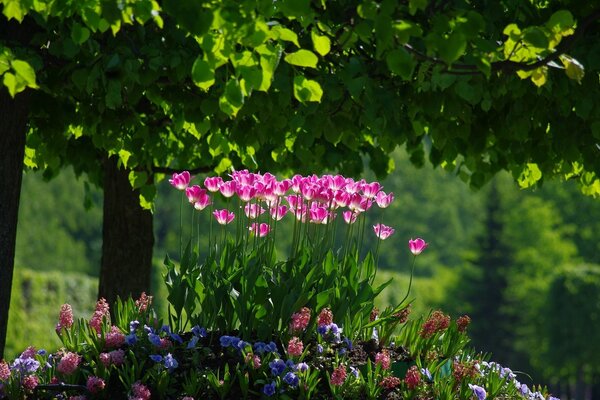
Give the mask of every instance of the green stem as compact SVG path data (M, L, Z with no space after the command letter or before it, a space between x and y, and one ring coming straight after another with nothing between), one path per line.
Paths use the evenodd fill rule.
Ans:
M417 255L413 256L413 260L411 269L411 273L410 277L409 284L407 292L405 296L401 301L401 302L397 304L401 305L407 299L410 293L411 288L413 279L415 262L416 260L416 256Z

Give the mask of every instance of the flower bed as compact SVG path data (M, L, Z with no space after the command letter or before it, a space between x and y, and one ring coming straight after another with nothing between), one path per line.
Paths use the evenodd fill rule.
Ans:
M383 192L377 182L354 181L341 176L301 177L280 181L270 174L263 175L234 171L229 182L217 177L206 178L203 188L190 185L190 173L175 174L170 183L181 191L198 212L208 208L217 225L211 226L207 255L201 260L191 239L177 265L167 257L165 277L170 311L167 322L158 319L152 308L152 297L144 294L137 300L117 301L111 315L108 304L101 298L91 319L75 321L69 304L62 307L56 329L64 348L52 354L30 347L11 363L0 361L0 398L123 399L224 399L257 398L302 399L554 399L542 388L531 388L519 382L511 370L495 364L468 347L468 316L454 320L439 310L425 317L410 319L410 283L404 298L395 306L379 312L372 303L385 286L373 287L380 244L394 233L394 229L380 223L371 228L378 239L375 251L361 257L361 242L366 230L364 214L375 205L384 210L393 200L393 194ZM274 252L278 223L288 214L293 220L289 257L279 260ZM414 255L412 264L428 245L423 239L410 240L408 250ZM342 244L333 252L339 230L337 215L344 221ZM213 209L214 195L225 196L227 208Z

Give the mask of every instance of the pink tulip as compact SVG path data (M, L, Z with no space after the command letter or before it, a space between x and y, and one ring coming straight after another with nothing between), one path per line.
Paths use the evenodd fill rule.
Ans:
M316 205L316 203L313 203L314 206L312 206L309 212L310 216L310 222L322 224L326 224L327 222L328 212L326 208L325 207Z
M372 204L372 200L368 198L357 193L356 193L351 196L351 198L350 202L348 206L352 211L363 212L367 210L371 207Z
M237 185L235 181L229 181L222 183L219 188L219 190L223 196L228 198L233 196L234 195L236 191Z
M292 191L297 194L300 193L300 188L303 182L303 178L304 179L301 175L294 175L291 180L292 184Z
M186 188L185 191L189 202L193 204L197 202L201 196L201 195L206 193L206 191L198 186L199 185L194 185L194 186Z
M263 214L266 210L263 208L258 204L253 204L249 203L245 205L244 209L246 216L250 219L254 219Z
M223 182L222 178L217 176L218 177L207 177L204 181L204 185L208 191L212 192L216 192L219 191L219 187Z
M391 236L395 231L394 229L390 227L383 224L377 224L373 226L373 230L374 230L376 236L382 240L384 240Z
M312 200L317 193L316 186L313 185L309 183L305 183L301 185L300 190L301 193L305 200L309 201Z
M343 214L344 221L348 224L353 224L356 220L358 215L359 214L352 211L345 211L341 214Z
M237 193L240 199L244 202L248 202L253 199L256 194L256 190L254 187L247 185L238 185L237 189Z
M376 201L377 205L381 208L387 208L394 200L394 194L390 192L390 193L386 195L385 192L381 191L377 193L376 197Z
M256 224L258 223L252 223L249 228L250 232L257 236L262 237L266 236L270 231L270 227L268 224L264 223Z
M185 190L189 184L191 177L189 172L188 171L184 171L181 173L175 173L172 175L172 179L169 179L169 183L174 187L179 190Z
M363 191L363 195L366 197L371 199L376 197L377 193L381 190L381 186L379 182L374 182L372 183L363 185L362 189Z
M346 207L349 205L351 198L350 194L344 191L338 191L334 196L334 200L335 204L339 207Z
M279 182L276 183L275 188L275 194L278 196L284 196L291 187L293 182L289 179L284 179L283 181Z
M226 209L221 209L223 210L214 210L213 214L219 224L224 225L228 224L234 219L235 215L234 213Z
M340 175L336 175L333 179L332 185L329 187L333 190L336 191L340 190L344 188L346 184L345 178L344 177Z
M205 209L208 205L212 204L211 198L208 194L204 193L202 193L198 199L194 204L194 208L199 211Z
M422 252L429 245L422 238L418 238L413 240L413 239L409 240L409 248L412 254L416 256L417 255L421 254Z
M271 217L275 220L279 221L285 216L288 211L288 207L284 205L280 205L282 206L277 206L271 207L270 212Z

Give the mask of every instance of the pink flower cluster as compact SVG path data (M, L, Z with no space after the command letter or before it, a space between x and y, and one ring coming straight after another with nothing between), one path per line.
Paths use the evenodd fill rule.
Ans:
M144 313L150 306L152 304L153 296L149 296L144 292L142 292L139 299L135 301L136 306L138 309L139 313Z
M430 316L423 324L420 333L421 337L428 338L432 336L436 333L441 332L445 330L449 327L450 321L450 317L442 312L443 311L435 310Z
M345 381L347 377L347 373L345 365L341 364L336 368L334 369L331 375L331 384L335 386L341 386Z
M125 361L125 353L122 349L118 349L107 353L105 352L99 354L99 358L101 362L104 366L108 368L113 363L116 367L122 365Z
M323 308L319 314L317 321L318 326L322 326L329 325L333 323L333 315L330 309L328 308Z
M383 378L379 384L384 388L389 390L393 389L399 385L400 385L401 381L398 377L392 376L388 376L384 378Z
M119 347L123 345L125 341L125 336L118 327L113 325L110 330L106 335L105 340L105 348L115 348Z
M104 298L100 298L97 302L95 310L88 324L99 334L100 334L102 326L103 319L106 319L106 321L110 321L109 305Z
M66 352L61 359L58 364L57 369L59 372L65 375L70 375L76 371L81 361L81 356L76 353L70 352Z
M289 355L292 356L298 356L302 355L303 351L303 344L301 340L297 337L292 337L289 342L287 350Z
M290 179L279 180L271 173L259 174L244 170L231 173L231 180L225 181L220 177L209 177L204 180L204 189L198 185L188 187L191 178L189 172L185 171L172 177L169 181L177 190L184 190L189 201L196 209L201 210L213 202L209 193L219 193L226 198L237 196L245 204L244 210L248 219L254 219L266 211L260 204L266 205L273 220L279 220L290 213L300 221L318 224L326 224L335 219L338 208L348 208L343 213L344 220L348 223L354 223L358 215L368 210L375 203L381 208L387 208L394 199L393 193L384 193L379 182L368 183L364 179L356 181L341 175L306 176L296 175ZM214 210L213 215L219 224L229 224L235 216L227 210ZM269 232L255 227L252 231L266 234ZM391 234L389 230L385 230L380 237ZM282 205L283 199L287 203Z
M1 361L0 362L0 381L6 381L10 378L11 374L10 368L8 364L8 363L3 360Z
M131 388L131 395L127 398L130 400L150 400L151 396L151 393L149 389L144 385L140 382L138 381L133 384Z
M39 383L39 378L35 375L28 375L22 378L22 385L25 390L31 392L37 387Z
M89 376L87 382L86 386L89 392L93 394L96 394L105 389L105 382L103 379L96 376Z
M306 329L310 322L311 315L311 311L308 307L303 307L300 311L292 315L290 325L290 329L295 332L299 332Z
M388 352L385 349L384 351L377 353L375 357L375 363L382 366L380 367L384 370L385 370L389 369L391 365L391 359Z
M59 316L59 321L56 326L56 332L59 333L63 328L67 329L71 328L74 322L72 307L68 304L62 304Z
M415 389L418 386L421 381L421 375L417 367L418 366L411 366L406 373L404 381L408 389L411 390Z

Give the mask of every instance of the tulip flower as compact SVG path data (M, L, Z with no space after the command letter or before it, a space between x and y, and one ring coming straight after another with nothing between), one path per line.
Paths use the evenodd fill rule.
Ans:
M220 185L219 190L223 196L228 198L233 196L235 194L237 185L235 181L227 181L229 182L225 182Z
M169 182L171 185L179 190L185 190L189 184L191 177L189 172L188 171L184 171L181 173L175 173L172 175L172 179L169 179Z
M208 194L204 193L202 193L194 204L194 208L197 210L202 210L212 203L211 198Z
M390 227L383 224L377 224L373 226L373 230L374 230L376 236L382 240L384 240L391 236L395 231L394 229Z
M217 176L218 177L207 177L204 182L204 185L208 191L212 192L216 192L219 191L219 187L223 182L222 178Z
M206 191L198 186L199 185L194 185L194 186L186 188L185 191L187 197L189 202L192 204L196 203L200 198L202 195L206 193Z
M228 224L234 219L235 215L234 213L226 209L221 209L223 210L216 210L212 213L219 224L224 225Z
M394 194L390 193L386 195L386 193L382 191L381 191L377 193L376 197L376 201L377 205L381 208L386 208L393 202L394 198Z
M256 224L258 223L252 223L249 228L250 232L259 237L263 237L267 235L270 231L270 227L268 224L264 223Z
M412 254L416 256L417 255L421 254L422 252L428 245L423 239L419 238L413 240L413 239L409 240L409 248Z

